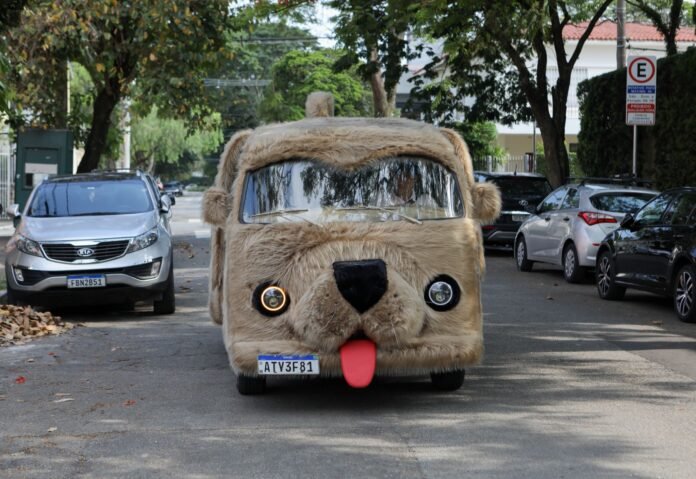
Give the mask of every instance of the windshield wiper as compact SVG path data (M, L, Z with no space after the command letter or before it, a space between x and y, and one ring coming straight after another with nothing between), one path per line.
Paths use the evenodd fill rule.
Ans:
M372 210L390 213L396 214L398 216L410 222L417 224L422 224L422 221L407 215L401 213L396 211L396 207L382 207L366 205L359 206L345 207L339 208L335 208L336 211L364 210Z
M278 210L255 214L250 216L252 218L263 217L280 216L287 220L291 217L290 215L299 213L308 212L308 209L286 209L284 210ZM297 216L301 219L313 225L321 227L320 224L307 218L301 216Z

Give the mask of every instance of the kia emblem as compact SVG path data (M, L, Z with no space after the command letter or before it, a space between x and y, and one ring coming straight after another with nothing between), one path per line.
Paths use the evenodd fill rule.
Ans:
M78 250L77 251L77 255L81 257L88 257L93 255L94 254L94 250L90 248L82 248Z

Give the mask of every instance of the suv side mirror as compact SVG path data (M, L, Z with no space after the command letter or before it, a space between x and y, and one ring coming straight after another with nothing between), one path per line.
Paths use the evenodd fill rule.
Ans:
M160 212L164 213L168 213L170 211L171 207L171 198L166 194L162 194L160 198Z
M21 216L21 212L18 204L13 204L8 207L7 212L8 215L14 218L19 217Z
M627 213L622 220L620 224L621 229L622 228L629 229L633 226L635 225L635 219L633 215L629 213Z

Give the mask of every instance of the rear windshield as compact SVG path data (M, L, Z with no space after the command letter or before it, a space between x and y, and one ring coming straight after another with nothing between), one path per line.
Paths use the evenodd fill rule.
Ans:
M553 190L548 181L544 178L507 177L493 178L490 180L498 186L501 192L504 197L544 197Z
M619 193L599 193L590 197L590 201L593 207L599 210L620 213L634 213L656 195L642 192L621 192Z
M128 178L119 180L99 181L50 182L41 184L38 188L26 215L33 217L54 217L77 216L106 215L141 213L149 211L153 208L145 183L141 180Z

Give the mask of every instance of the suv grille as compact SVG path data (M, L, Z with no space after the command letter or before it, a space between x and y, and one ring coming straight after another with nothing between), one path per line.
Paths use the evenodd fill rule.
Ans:
M129 244L129 240L118 240L116 241L106 241L97 243L88 247L93 251L92 255L86 256L78 255L79 250L85 249L85 246L77 246L67 243L62 244L50 243L45 243L41 245L47 257L55 261L68 262L73 262L77 260L89 260L104 261L122 256Z

